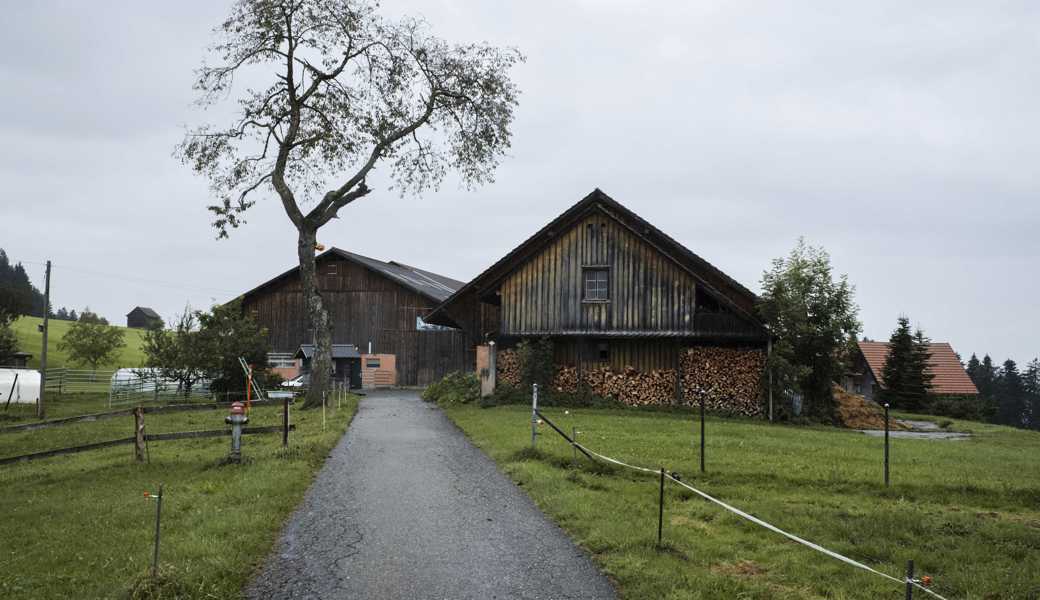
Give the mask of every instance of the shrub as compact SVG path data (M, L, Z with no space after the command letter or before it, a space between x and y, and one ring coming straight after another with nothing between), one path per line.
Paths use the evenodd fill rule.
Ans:
M973 396L930 396L925 407L925 412L932 415L949 417L958 419L982 421L986 420L984 414L982 401Z
M429 402L433 402L441 406L448 406L456 404L464 404L476 401L480 396L480 385L477 376L471 373L452 372L442 379L426 387L422 394L422 399Z
M529 393L522 392L521 389L507 383L499 382L491 395L480 398L480 407L485 408L494 406L516 404L529 404L531 400Z
M555 375L554 354L552 341L547 337L535 339L525 339L516 347L520 371L521 389L530 389L533 384L537 383L541 389L548 390Z

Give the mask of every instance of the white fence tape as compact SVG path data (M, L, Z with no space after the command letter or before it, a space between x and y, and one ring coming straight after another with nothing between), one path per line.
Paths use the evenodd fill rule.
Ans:
M833 558L902 585L908 583L907 579L894 577L871 567L787 532L748 513L734 507L674 477L666 471L667 478L707 500L723 508L756 524ZM653 469L629 464L593 451L587 447L575 442L575 446L607 462L638 471L655 475L660 473L660 469ZM944 600L948 599L914 581L909 581L913 586L932 596Z

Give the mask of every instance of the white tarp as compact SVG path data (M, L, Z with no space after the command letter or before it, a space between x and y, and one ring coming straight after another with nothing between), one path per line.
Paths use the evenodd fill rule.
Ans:
M37 370L25 369L0 368L0 405L7 404L9 397L11 403L35 404L39 400L41 375Z

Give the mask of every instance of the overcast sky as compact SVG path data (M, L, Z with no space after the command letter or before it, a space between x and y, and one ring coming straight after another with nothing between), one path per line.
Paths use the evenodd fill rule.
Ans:
M382 9L387 16L423 15L446 40L518 46L528 58L514 73L522 92L511 151L492 184L468 193L450 179L435 193L405 199L379 188L320 232L319 241L377 258L398 260L466 281L597 186L753 290L772 259L787 253L800 235L830 251L835 269L855 283L866 335L886 340L900 314L906 314L936 341L949 341L966 359L973 351L1024 362L1040 353L1038 301L1040 118L1040 2L787 2L587 0L551 1L387 0ZM53 303L79 309L88 306L118 323L134 305L151 306L168 319L185 307L225 301L295 264L295 233L277 202L265 197L229 241L217 241L210 224L208 186L170 156L185 127L205 120L193 104L192 80L228 4L210 0L193 2L21 2L6 9L5 50L0 56L0 244L43 288L43 260L54 261Z

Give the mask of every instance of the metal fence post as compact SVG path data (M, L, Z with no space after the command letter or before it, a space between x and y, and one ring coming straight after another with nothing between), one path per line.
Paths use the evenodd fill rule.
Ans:
M577 468L577 431L575 426L572 426L572 468Z
M912 600L913 592L914 563L912 559L907 561L906 589L906 600Z
M659 548L662 545L663 521L664 491L665 471L663 466L660 470L659 503L659 514L657 544Z
M700 400L700 470L703 474L705 471L705 405L703 393L702 392Z
M889 433L890 429L889 414L889 403L885 403L884 406L885 424L884 445L884 484L887 488L890 484L889 467Z
M531 447L534 448L536 444L537 428L537 414L538 392L538 384L536 383L532 385L532 402L531 425Z
M160 539L160 530L162 500L164 495L163 485L160 483L157 501L157 505L155 531L155 539L153 555L152 578L157 577L159 557Z

